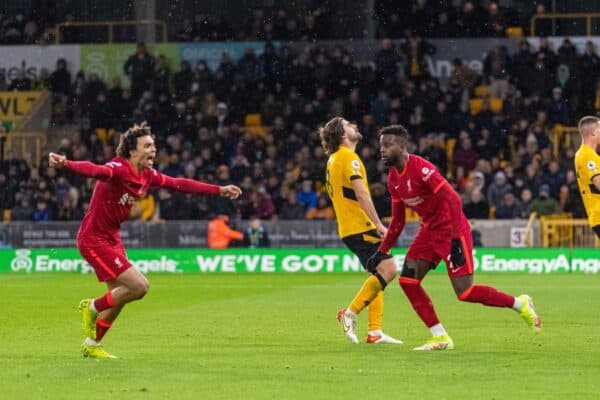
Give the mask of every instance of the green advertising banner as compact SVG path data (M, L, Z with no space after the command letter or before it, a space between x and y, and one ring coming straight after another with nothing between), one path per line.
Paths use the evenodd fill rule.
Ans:
M120 77L124 86L129 87L129 79L125 74L123 68L126 61L136 51L136 44L91 44L89 45L81 45L80 54L80 62L81 68L86 74L95 73L106 83L109 88L112 86L112 79L116 77ZM149 52L154 56L162 55L166 58L171 74L179 70L180 54L179 45L175 43L150 43L146 45Z
M233 249L222 251L203 249L132 249L127 252L129 258L135 267L145 273L153 272L172 273L307 273L358 272L363 269L357 258L345 249L267 249L263 250ZM513 249L503 248L495 249L477 249L474 253L475 270L483 272L517 272L533 274L564 273L587 273L596 274L600 272L600 263L597 249ZM94 272L89 264L81 258L77 249L1 249L0 254L0 273L68 272L79 273L89 273ZM404 260L404 255L402 249L395 249L395 260L400 270ZM446 271L443 265L435 269L438 273Z

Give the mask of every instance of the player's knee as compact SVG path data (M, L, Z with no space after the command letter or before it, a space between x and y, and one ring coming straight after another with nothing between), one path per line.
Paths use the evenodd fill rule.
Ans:
M141 279L137 282L136 283L132 289L133 294L136 299L142 299L147 293L149 289L149 281L144 278L145 279Z
M403 265L400 278L406 278L415 280L416 278L416 270L413 268L409 268L406 262L406 260Z
M409 268L405 262L402 269L401 274L398 281L403 290L420 285L420 280L416 279L416 272L414 268Z

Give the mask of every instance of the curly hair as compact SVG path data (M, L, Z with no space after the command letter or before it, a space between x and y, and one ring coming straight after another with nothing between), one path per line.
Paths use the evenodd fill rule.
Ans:
M344 128L343 123L344 119L340 117L335 117L328 121L323 127L319 128L319 134L321 141L322 146L324 149L326 154L329 155L337 151L342 142L342 138L344 134Z
M131 152L137 148L137 138L148 135L153 136L150 127L145 120L139 124L135 124L124 133L120 137L119 143L116 150L116 154L121 157L125 158L129 158Z

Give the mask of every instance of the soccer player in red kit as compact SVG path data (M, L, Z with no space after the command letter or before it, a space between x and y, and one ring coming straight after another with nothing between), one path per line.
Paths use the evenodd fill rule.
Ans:
M459 300L497 307L514 308L533 330L541 329L541 321L534 308L532 300L527 294L516 297L501 292L490 286L473 284L473 273L472 242L470 226L462 211L460 198L445 178L439 173L434 165L421 157L408 153L409 135L402 125L391 125L380 130L380 151L383 162L389 168L388 187L392 201L392 219L385 237L377 252L371 257L370 262L376 265L380 259L387 255L405 226L405 207L409 207L421 217L421 226L407 252L399 281L400 285L415 311L432 333L431 339L413 350L448 350L454 347L453 342L438 319L432 303L421 284L428 271L435 268L441 260L445 261L448 274L455 292Z
M85 299L80 302L79 308L82 314L82 330L85 338L81 348L85 357L102 358L116 358L103 349L100 342L126 303L143 298L148 290L148 280L128 261L120 235L120 224L127 219L134 199L141 196L148 190L155 187L160 187L188 193L219 195L235 199L241 194L241 189L234 185L216 186L189 179L169 177L153 169L156 149L150 128L145 122L139 125L135 125L122 135L116 151L117 157L102 166L85 161L69 161L64 155L49 153L49 166L57 168L65 168L78 174L98 179L94 189L89 209L84 217L77 236L77 246L82 256L94 269L99 281L106 283L108 290L106 294L95 299Z

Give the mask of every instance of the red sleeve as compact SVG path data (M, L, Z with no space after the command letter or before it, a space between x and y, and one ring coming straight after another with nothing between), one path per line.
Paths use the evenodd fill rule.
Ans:
M404 203L399 199L392 197L392 219L388 228L387 233L383 241L379 247L379 251L386 253L388 253L393 246L400 235L405 225L406 213Z
M436 195L438 204L446 204L452 221L453 221L452 228L452 238L456 238L460 237L460 232L462 217L462 203L460 197L456 192L449 183L445 185L442 185Z
M218 195L220 194L220 186L209 184L194 180L185 178L173 178L158 172L156 174L157 178L152 181L153 186L157 186L187 193L196 193Z
M113 171L110 167L103 165L99 165L86 161L73 161L67 160L65 163L65 167L70 170L78 174L88 177L96 178L102 180L106 180L110 179L113 175Z

